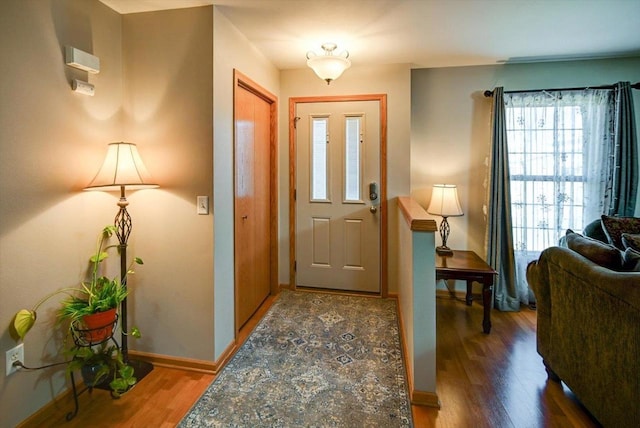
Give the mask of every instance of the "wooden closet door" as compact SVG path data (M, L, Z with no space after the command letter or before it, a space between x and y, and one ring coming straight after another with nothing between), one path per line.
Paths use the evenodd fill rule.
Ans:
M235 270L236 292L236 330L243 326L270 293L270 198L270 146L271 136L270 115L271 105L259 96L239 86L236 89L235 102Z

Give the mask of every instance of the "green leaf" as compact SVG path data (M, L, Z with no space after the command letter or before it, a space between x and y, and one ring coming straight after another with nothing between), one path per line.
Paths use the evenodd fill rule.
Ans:
M77 357L83 359L88 359L94 356L94 354L93 350L89 347L78 347L80 348L76 348L75 357Z
M101 262L108 257L108 253L103 251L90 257L90 261L93 263L99 263Z
M139 338L141 337L141 333L139 329L139 328L134 326L134 327L131 328L131 330L130 334L132 337Z
M126 381L118 378L111 381L109 385L113 392L116 397L127 390L128 389L128 385Z
M102 382L106 379L110 372L110 369L108 365L104 364L102 365L101 365L95 376L95 381L94 381L96 385L101 383Z
M143 260L141 258L137 257L134 258L135 263L142 265L144 264Z
M37 315L35 311L23 309L17 312L14 318L14 327L20 339L24 339L24 338L27 333L33 326L36 320Z
M122 378L130 378L132 377L134 373L134 369L132 366L126 365L120 369L119 372Z

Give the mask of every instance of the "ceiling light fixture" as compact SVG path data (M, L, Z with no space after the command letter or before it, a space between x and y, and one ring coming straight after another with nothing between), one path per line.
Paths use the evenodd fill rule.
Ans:
M329 84L333 80L337 79L345 70L351 66L351 62L348 58L350 54L346 50L337 55L333 53L337 46L335 43L326 43L321 46L325 53L318 55L311 51L307 52L307 65L315 72L317 76L324 80Z

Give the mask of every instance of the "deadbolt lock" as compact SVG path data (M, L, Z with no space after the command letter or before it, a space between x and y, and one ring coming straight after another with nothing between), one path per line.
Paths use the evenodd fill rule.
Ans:
M369 185L369 197L371 201L374 201L379 198L378 197L377 190L377 186L376 182L371 182Z

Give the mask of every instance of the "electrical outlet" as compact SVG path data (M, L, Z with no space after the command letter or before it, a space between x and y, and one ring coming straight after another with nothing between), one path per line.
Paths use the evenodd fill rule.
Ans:
M15 372L19 370L19 367L14 366L13 363L18 361L24 364L24 344L22 343L15 347L10 350L6 351L6 376L8 376Z

